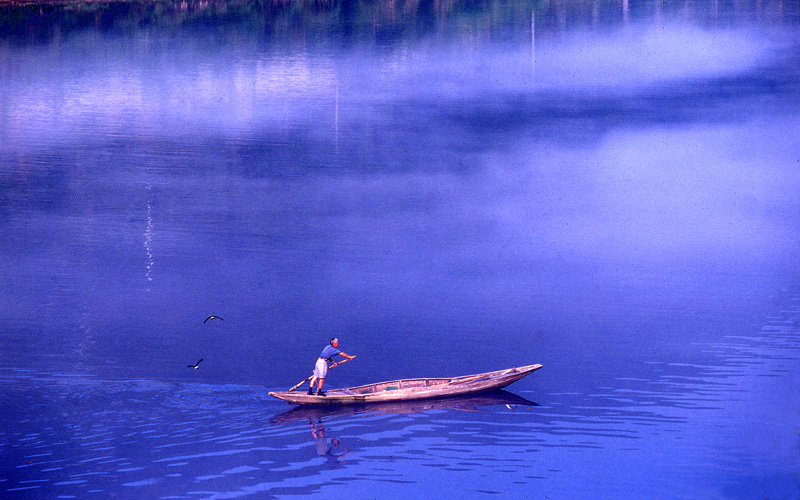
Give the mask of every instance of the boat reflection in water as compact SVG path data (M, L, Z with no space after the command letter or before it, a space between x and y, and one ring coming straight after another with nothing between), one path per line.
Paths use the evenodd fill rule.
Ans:
M320 465L324 468L337 469L349 463L342 458L352 451L334 435L335 429L325 426L332 420L342 418L340 424L348 428L352 434L353 429L347 422L347 418L355 418L364 417L366 425L379 427L372 430L379 433L387 430L386 423L369 422L368 418L378 415L404 415L417 414L435 410L478 411L483 408L504 405L513 410L519 407L532 407L540 405L503 389L466 396L457 396L441 398L356 405L316 406L297 406L272 418L272 423L279 425L295 425L306 420L310 426L316 454L326 460ZM367 444L357 439L349 445L355 445L356 458L353 463L358 462L358 457L364 458L364 449L359 452L360 447Z
M448 410L475 411L482 407L505 405L513 409L520 406L532 407L539 405L520 396L504 390L498 390L480 394L432 399L365 404L360 405L324 406L299 406L272 418L272 422L278 424L308 419L313 420L329 419L344 416L386 414L411 414L420 413L432 410Z

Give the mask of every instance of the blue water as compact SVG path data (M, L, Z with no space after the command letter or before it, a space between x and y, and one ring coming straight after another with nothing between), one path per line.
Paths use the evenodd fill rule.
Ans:
M624 2L306 3L173 2L0 6L0 484L1 498L349 498L786 499L800 498L800 46L798 4L779 0L646 2ZM331 371L325 387L334 388L408 377L449 377L541 362L545 368L489 397L343 411L299 411L267 395L307 378L319 353L333 335L355 360Z

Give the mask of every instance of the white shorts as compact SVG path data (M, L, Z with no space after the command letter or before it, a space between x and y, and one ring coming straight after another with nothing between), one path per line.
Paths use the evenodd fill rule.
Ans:
M328 369L327 359L319 358L316 363L313 374L315 377L325 379Z

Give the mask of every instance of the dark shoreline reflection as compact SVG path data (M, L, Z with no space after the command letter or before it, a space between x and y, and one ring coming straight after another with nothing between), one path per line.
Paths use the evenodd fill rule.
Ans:
M309 2L270 0L253 2L238 0L179 0L90 2L29 1L0 2L0 38L49 43L75 32L94 30L102 32L125 32L144 29L189 29L214 31L215 37L237 37L249 32L263 32L265 41L290 40L316 43L320 32L345 44L370 40L380 45L407 37L474 27L501 38L510 27L518 31L534 23L539 34L564 32L579 26L609 26L649 18L674 15L716 25L723 25L756 19L768 22L795 24L800 20L800 3L780 0L766 0L755 2L738 2L722 10L716 0L660 2L630 0L621 5L617 0L596 0L583 2L561 1L554 2L479 0L467 2L442 2L435 5L426 1L398 2L369 2L361 0L320 0Z
M345 405L336 407L326 406L297 406L288 411L275 416L272 420L273 423L279 424L307 419L335 418L340 416L386 414L414 414L434 410L441 410L452 409L470 411L474 411L479 408L499 405L518 406L539 406L538 404L513 393L503 390L468 396L373 404L365 405Z

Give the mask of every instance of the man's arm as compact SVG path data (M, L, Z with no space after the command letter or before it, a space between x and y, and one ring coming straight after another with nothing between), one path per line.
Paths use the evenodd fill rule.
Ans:
M356 357L355 355L351 356L343 352L340 352L339 354L344 357L348 359L346 360L351 360ZM333 366L335 366L345 361L340 361L342 362L335 362L334 361Z

